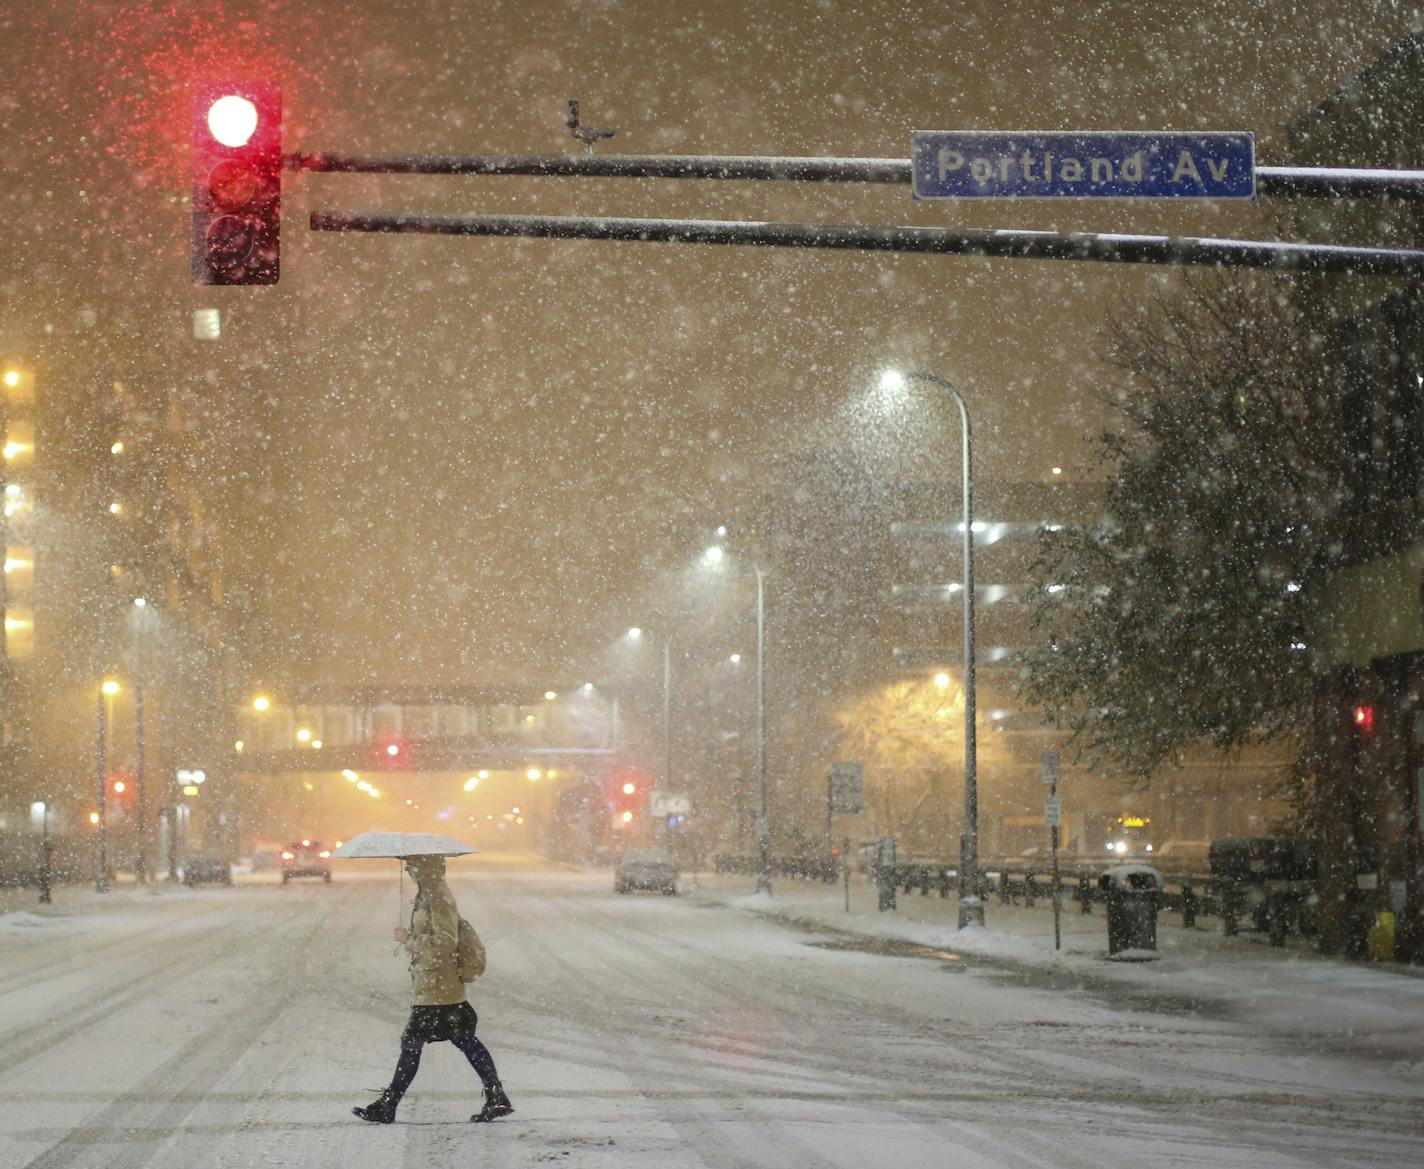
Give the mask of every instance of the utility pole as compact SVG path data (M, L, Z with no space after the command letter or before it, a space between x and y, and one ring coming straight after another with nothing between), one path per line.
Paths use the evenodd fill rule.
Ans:
M146 791L144 696L142 669L142 655L147 603L145 597L137 597L134 602L137 611L134 647L133 676L135 711L135 739L137 802L137 822L136 879L139 884L147 883L147 814Z
M96 712L97 724L96 764L98 832L96 845L97 853L96 891L101 894L109 893L108 872L106 785L107 720L106 697L104 690L104 676L107 664L108 630L107 606L101 609L98 657L98 684L96 688L97 706Z

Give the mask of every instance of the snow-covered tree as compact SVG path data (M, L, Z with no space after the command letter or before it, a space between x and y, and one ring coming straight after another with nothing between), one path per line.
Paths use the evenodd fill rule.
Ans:
M1309 606L1337 552L1350 481L1341 378L1332 374L1327 333L1314 325L1290 281L1213 273L1115 318L1103 328L1103 356L1116 375L1102 394L1122 419L1095 440L1108 477L1104 525L1044 531L1035 566L1038 647L1024 656L1021 678L1025 695L1058 725L1069 729L1088 760L1112 763L1144 777L1204 743L1228 753L1252 742L1280 742L1305 766L1314 674L1304 631Z

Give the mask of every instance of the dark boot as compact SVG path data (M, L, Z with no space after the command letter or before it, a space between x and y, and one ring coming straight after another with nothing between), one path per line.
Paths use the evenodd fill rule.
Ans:
M394 1121L398 1102L388 1091L382 1093L378 1099L369 1105L354 1107L351 1112L359 1118L372 1123L389 1124Z
M512 1113L514 1110L500 1082L496 1082L485 1089L485 1102L481 1111L470 1118L472 1122L489 1122Z

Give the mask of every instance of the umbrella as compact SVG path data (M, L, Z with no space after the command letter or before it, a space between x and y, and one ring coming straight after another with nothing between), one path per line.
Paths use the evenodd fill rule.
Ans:
M343 844L332 855L342 859L365 858L402 858L419 855L460 856L476 853L477 849L446 836L424 833L366 832L358 835Z
M334 857L346 859L381 858L403 858L420 855L457 856L477 853L477 849L446 836L426 833L368 832L357 835L334 851ZM402 917L404 900L403 887L404 867L401 871L399 921Z

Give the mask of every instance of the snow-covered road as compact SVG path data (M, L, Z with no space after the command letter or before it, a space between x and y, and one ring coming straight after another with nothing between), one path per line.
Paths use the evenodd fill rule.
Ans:
M614 897L609 876L478 860L452 867L451 887L489 946L490 969L471 997L518 1112L493 1126L467 1123L478 1097L474 1074L450 1045L432 1045L395 1126L366 1126L349 1115L388 1080L406 1010L407 977L389 938L397 917L395 864L348 864L331 885L242 880L236 888L58 897L68 916L0 915L0 1166L45 1169L309 1166L313 1169L541 1165L667 1169L703 1166L892 1167L1405 1166L1424 1157L1424 1066L1341 1040L1331 1044L1184 1010L1125 1010L1083 992L1052 992L1022 973L923 948L921 956L888 955L690 897Z

